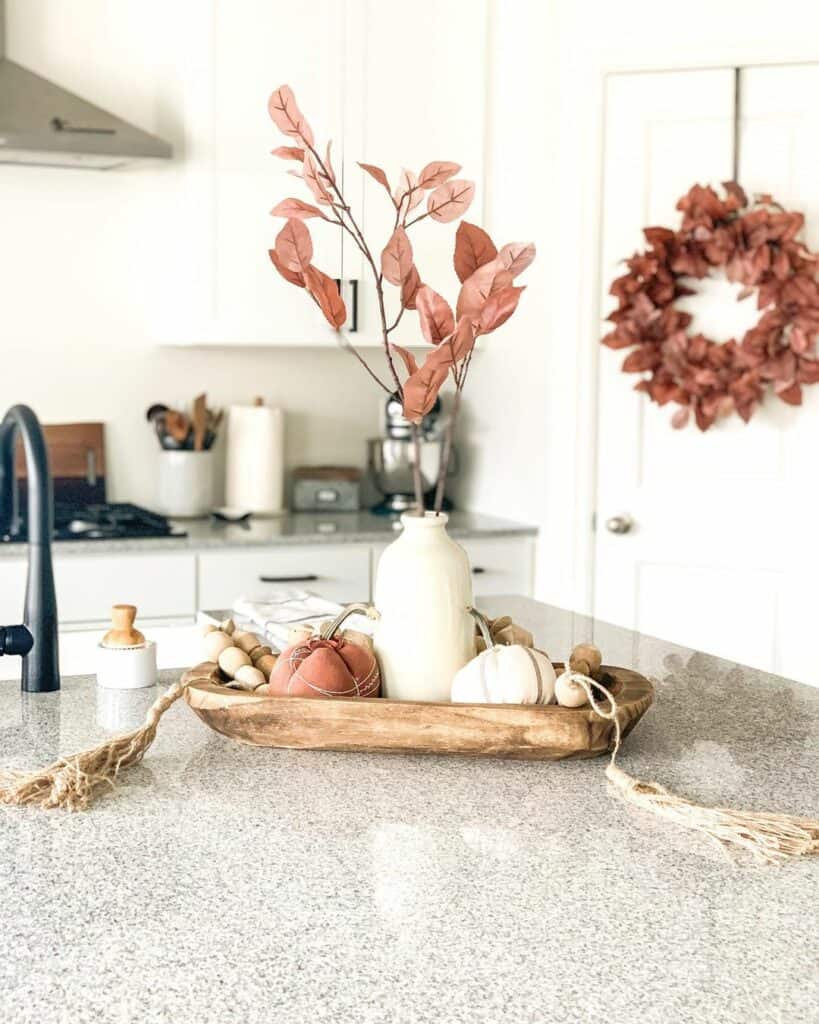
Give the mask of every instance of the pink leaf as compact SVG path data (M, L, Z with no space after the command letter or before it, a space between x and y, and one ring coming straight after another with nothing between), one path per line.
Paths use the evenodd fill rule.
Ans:
M427 212L434 220L444 223L454 220L463 215L471 203L474 196L475 187L473 182L461 179L455 179L438 186L429 196L427 204Z
M690 416L690 409L686 406L681 406L673 415L671 419L671 426L675 429L683 429L688 424Z
M313 253L312 243L309 231L301 220L294 218L289 218L277 236L275 242L275 251L282 265L287 269L295 273L304 273L310 264Z
M302 139L307 146L312 146L314 139L313 134L298 106L291 88L287 85L282 85L272 93L268 102L268 111L271 118L279 130L284 134L288 136Z
M271 211L271 216L302 219L308 219L314 217L318 217L327 220L327 218L323 212L313 205L306 203L297 198L286 198L278 203Z
M455 327L454 318L451 308L444 298L428 286L424 285L418 291L416 297L416 307L419 314L421 329L425 338L430 344L437 345L446 337L452 333Z
M394 285L400 285L409 275L413 268L413 256L411 244L405 230L401 227L397 227L383 251L381 257L381 267L384 278Z
M461 170L461 165L455 163L438 161L432 161L423 168L418 177L418 185L424 189L430 189L439 186L451 178Z
M524 271L535 259L536 251L534 243L509 243L501 248L498 254L498 260L501 266L511 272L514 278Z
M415 309L417 293L422 285L421 278L414 263L409 273L402 283L401 290L401 298L402 306L407 309Z
M445 338L441 342L428 357L425 364L436 365L447 369L458 364L473 350L476 338L470 317L463 317L458 322L454 332Z
M304 180L318 202L325 205L332 203L332 197L329 188L330 182L321 170L312 154L307 153L303 165L303 174Z
M392 342L390 345L391 349L397 353L403 361L409 375L418 372L418 365L416 360L412 353L405 348Z
M499 266L496 258L480 267L464 281L457 300L456 311L458 318L462 316L470 316L474 319L478 318L483 307L490 295L496 276L502 273L509 274Z
M517 307L520 297L524 288L512 287L507 287L490 295L480 314L478 333L487 334L495 330L509 319Z
M489 292L490 296L512 285L513 281L513 276L511 272L507 270L500 270L495 275L492 281Z
M271 249L268 253L272 263L279 273L286 281L299 287L305 287L305 282L303 274L294 272L285 267L281 262L275 250Z
M285 159L303 162L305 153L304 149L297 147L280 146L271 151L272 155Z
M334 280L314 266L309 265L304 272L305 286L318 305L329 324L337 330L341 328L347 319L346 307L339 294L338 287Z
M403 409L405 417L415 423L419 423L434 405L441 387L445 381L448 373L447 368L426 364L412 374L403 385L404 398L403 403Z
M391 189L385 172L380 168L374 165L359 162L360 167L375 180L385 188L392 199Z
M498 255L496 247L487 233L479 227L464 221L457 227L454 256L454 265L457 276L462 283L482 266L490 262Z
M393 197L396 208L400 208L402 203L406 200L406 213L418 206L423 198L423 193L421 189L417 187L417 180L414 174L410 171L404 168L401 172L398 185L396 189Z

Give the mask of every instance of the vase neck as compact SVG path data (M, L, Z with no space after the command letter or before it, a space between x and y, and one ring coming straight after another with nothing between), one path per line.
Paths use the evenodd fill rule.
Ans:
M448 515L444 513L437 514L434 512L428 511L422 516L410 513L404 513L401 517L401 522L404 529L404 533L418 538L439 536L445 529L448 522Z

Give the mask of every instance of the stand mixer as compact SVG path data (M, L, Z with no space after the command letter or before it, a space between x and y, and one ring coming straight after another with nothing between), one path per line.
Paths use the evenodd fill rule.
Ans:
M383 501L373 507L372 511L381 514L399 514L415 506L413 471L415 460L415 449L411 434L411 424L403 415L401 403L394 394L388 398L383 411L385 437L367 440L368 468L376 486L383 496ZM420 467L426 507L431 507L440 464L447 421L443 415L440 398L420 424ZM455 475L457 464L457 453L453 444L448 476ZM444 498L444 510L450 510L453 504Z

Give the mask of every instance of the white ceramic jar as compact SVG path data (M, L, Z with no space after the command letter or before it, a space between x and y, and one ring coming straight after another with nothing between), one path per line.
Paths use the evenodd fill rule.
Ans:
M214 476L212 451L172 450L161 450L159 454L158 491L158 508L164 515L179 517L199 517L207 514L213 506Z
M449 701L453 677L475 654L474 624L468 609L473 603L470 564L465 552L446 532L447 515L427 512L423 517L408 513L401 517L403 532L382 554L376 574L374 601L379 615L374 634L375 649L381 666L384 696L391 699L429 701Z

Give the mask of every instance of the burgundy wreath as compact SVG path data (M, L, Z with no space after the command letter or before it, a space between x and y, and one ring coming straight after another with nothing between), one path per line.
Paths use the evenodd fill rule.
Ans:
M819 382L819 364L813 351L819 327L819 287L816 280L817 256L796 239L805 221L803 214L786 211L768 195L759 195L750 205L744 191L734 182L726 182L724 200L710 187L694 186L676 205L683 214L680 230L651 226L643 231L650 248L625 260L629 272L614 281L609 291L618 299L618 308L606 318L616 326L601 341L611 349L634 348L621 365L624 372L648 374L634 386L660 405L676 401L681 407L672 418L672 426L685 427L692 409L698 426L703 432L719 418L736 411L747 423L770 383L780 399L795 406L802 403L802 385ZM683 277L702 279L715 268L724 268L728 280L745 285L738 298L743 299L758 290L759 322L739 340L717 343L700 334L690 336L686 330L693 317L675 308L676 298L696 293L679 281Z

